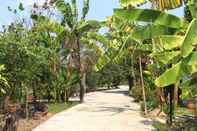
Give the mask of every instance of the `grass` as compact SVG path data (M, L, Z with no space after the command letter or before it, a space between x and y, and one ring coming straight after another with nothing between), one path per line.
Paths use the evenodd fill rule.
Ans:
M183 107L177 107L176 111L175 112L176 115L194 115L194 111L191 110L187 108Z
M47 105L48 107L48 111L51 113L55 114L62 111L72 107L78 104L80 102L74 101L66 103L51 103Z
M158 123L154 123L153 125L157 130L158 131L168 131L167 126L164 124L157 122Z

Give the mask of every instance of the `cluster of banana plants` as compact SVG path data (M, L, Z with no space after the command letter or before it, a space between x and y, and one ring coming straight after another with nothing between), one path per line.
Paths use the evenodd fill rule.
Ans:
M133 53L137 51L139 55L138 58L142 54L152 59L152 63L148 66L157 68L157 72L151 72L154 77L154 82L156 87L161 88L166 87L170 88L173 84L176 93L178 87L188 87L185 94L189 94L190 87L195 87L196 82L194 82L196 78L197 68L197 51L196 53L197 34L196 5L195 0L190 0L186 1L176 0L167 1L159 0L154 0L148 1L157 9L147 9L135 8L138 6L147 2L146 0L121 0L120 2L123 8L117 9L114 10L114 15L107 21L111 24L106 25L113 30L109 33L115 34L116 38L110 36L110 40L103 37L99 36L98 41L102 40L101 43L107 43L104 45L117 45L112 47L108 47L104 52L104 57L99 58L103 61L97 64L104 66L106 63L122 59L129 51L133 56ZM182 5L183 3L187 4L192 15L192 21L190 22L183 18L161 11L169 9L176 8ZM175 93L174 102L175 105L177 94ZM144 102L147 100L144 98Z

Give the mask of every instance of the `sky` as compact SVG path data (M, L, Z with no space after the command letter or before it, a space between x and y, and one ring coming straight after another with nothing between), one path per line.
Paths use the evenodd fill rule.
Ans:
M0 30L2 25L7 25L15 19L15 17L12 13L8 11L8 6L10 6L12 8L17 8L20 2L22 2L24 6L25 10L24 14L23 12L23 17L27 17L29 15L28 11L29 13L30 8L33 4L35 2L42 4L44 0L0 0ZM113 13L113 9L116 8L120 7L119 2L119 0L90 0L90 10L88 15L88 19L104 20L107 16L111 16ZM180 7L182 8L170 11L168 12L171 13L172 13L178 16L183 16L183 7ZM83 1L84 0L76 0L79 2L78 5L81 8ZM147 4L142 7L145 8L146 8L150 6L151 5Z

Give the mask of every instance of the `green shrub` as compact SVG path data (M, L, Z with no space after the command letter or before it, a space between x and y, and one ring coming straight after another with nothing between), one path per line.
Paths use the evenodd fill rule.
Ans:
M157 96L156 97L155 90L153 90L148 87L146 87L145 90L146 95L147 109L150 110L151 110L157 107L159 103L158 97ZM138 102L139 102L143 100L142 91L142 89L140 85L138 83L137 86L133 87L131 93L132 97L134 97L135 101ZM142 102L141 105L141 109L144 109L144 103Z
M138 84L132 88L131 93L132 96L136 102L138 102L142 100L143 100L142 95L142 89L140 85Z

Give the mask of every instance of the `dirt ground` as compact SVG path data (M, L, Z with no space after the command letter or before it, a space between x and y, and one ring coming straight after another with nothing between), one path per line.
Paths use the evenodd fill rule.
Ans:
M21 119L19 120L18 131L32 131L32 129L36 127L42 123L47 120L54 115L50 113L49 113L44 117L43 117L38 120L31 119L27 120L25 119Z

